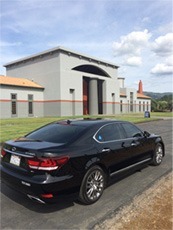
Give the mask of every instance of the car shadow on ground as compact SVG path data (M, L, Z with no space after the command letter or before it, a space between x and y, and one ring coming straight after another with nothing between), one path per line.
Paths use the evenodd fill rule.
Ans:
M40 213L47 213L56 212L67 208L72 207L76 204L80 204L80 203L77 199L77 194L67 195L69 196L59 198L56 203L50 204L42 204L31 200L25 195L19 192L12 189L7 186L2 182L1 183L1 193L9 199L10 199L14 202L19 204L32 211Z
M78 205L84 205L85 207L85 204L82 204L78 199L78 195L77 193L65 196L59 197L59 199L57 199L56 203L48 204L42 204L35 201L31 200L25 195L24 194L19 192L12 189L2 182L1 183L1 193L9 199L10 199L14 202L19 204L32 211L40 213L48 213L55 212L72 207L77 204ZM136 168L135 170L128 171L124 173L121 176L121 174L117 177L112 178L107 185L107 188L118 182L127 177L142 170L147 167L149 167L147 165L143 165L143 167L139 169Z

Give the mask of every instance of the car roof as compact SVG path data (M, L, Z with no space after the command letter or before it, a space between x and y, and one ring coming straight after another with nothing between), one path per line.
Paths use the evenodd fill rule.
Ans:
M112 119L99 119L101 118L95 119L90 119L86 118L88 119L78 119L66 120L58 121L59 124L67 124L76 125L88 127L91 126L101 126L106 124L115 123L126 122L124 121Z

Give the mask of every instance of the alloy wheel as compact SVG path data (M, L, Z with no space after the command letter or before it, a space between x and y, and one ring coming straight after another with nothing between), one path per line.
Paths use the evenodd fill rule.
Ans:
M158 145L156 151L156 160L157 164L160 164L162 162L163 154L163 150L161 145Z
M86 194L89 199L95 201L93 200L97 200L101 195L103 191L104 187L104 178L100 170L94 170L88 177L86 183Z

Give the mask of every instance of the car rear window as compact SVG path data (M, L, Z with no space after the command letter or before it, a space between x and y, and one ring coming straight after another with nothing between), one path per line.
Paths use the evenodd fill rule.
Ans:
M71 125L66 125L55 123L54 123L43 127L27 135L26 138L43 141L55 143L67 143L76 138L80 135L85 128L86 127L81 126Z

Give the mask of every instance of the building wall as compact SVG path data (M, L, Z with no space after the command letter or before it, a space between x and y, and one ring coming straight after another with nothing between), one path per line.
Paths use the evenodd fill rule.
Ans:
M137 111L135 112L140 112L138 113L147 111L151 112L151 100L149 99L142 99L138 98L137 103Z
M61 53L60 56L60 67L61 65L60 74L60 86L61 92L60 90L61 106L61 116L76 115L83 115L83 78L81 72L73 70L72 69L77 65L83 63L78 60L81 60L71 55L69 55L65 53Z
M120 112L119 105L119 93L120 95L119 81L117 80L108 79L108 80L104 82L103 86L103 109L104 107L103 112L105 114L118 114Z
M105 81L105 88L103 91L103 113L112 113L116 111L110 103L112 101L111 92L115 94L116 96L114 100L117 101L118 99L119 88L119 84L117 80L117 68L95 60L77 55L70 53L64 52L43 55L25 61L21 63L17 63L13 66L7 67L7 75L17 77L24 77L33 80L37 83L41 85L45 88L44 93L44 116L60 116L79 115L83 115L83 77L94 78L100 79ZM111 77L105 77L89 73L81 72L72 69L81 65L92 65L102 69L104 71ZM105 90L110 93L110 95L105 94Z
M14 63L11 65L7 65L7 75L15 77L27 78L45 87L42 101L33 103L39 107L40 107L40 111L39 116L60 116L79 115L83 115L83 78L102 80L103 82L103 91L102 95L103 105L103 114L115 114L133 112L139 112L139 101L147 103L148 100L138 100L136 90L127 88L119 88L124 86L124 78L118 78L118 68L110 64L88 57L75 54L71 52L54 50L54 51L38 55L22 61ZM91 65L100 68L108 74L108 76L104 76L73 70L76 67L81 65ZM26 105L19 104L19 111L23 111L21 116L26 116ZM133 105L130 105L130 93L133 92ZM120 98L120 91L124 93L127 97ZM96 99L90 99L91 102Z
M58 89L57 91L57 87L59 87L60 83L59 75L60 69L59 53L55 53L51 54L34 58L18 63L17 63L13 66L7 67L7 76L23 78L26 78L39 84L45 88L44 93L44 99L47 100L56 100L60 99L60 93Z
M45 88L44 93L43 103L44 107L44 116L51 116L60 115L60 109L59 111L61 97L60 96L60 65L59 54L57 53L53 53L55 54L51 54L34 58L30 60L25 61L14 66L7 67L7 76L26 78L35 82L41 85Z
M135 89L131 88L121 88L121 92L126 95L126 98L121 98L120 101L122 100L123 102L123 113L125 113L136 112L137 107L136 109L137 93L137 91ZM132 93L132 98L131 96Z
M120 97L120 105L122 100L122 109L120 109L120 112L123 113L128 113L132 112L137 113L148 111L150 112L151 110L151 100L146 98L138 98L137 95L137 91L135 89L129 88L122 88L120 89L121 93L122 93L126 95L126 97ZM132 92L133 94L132 107L131 104L131 98L130 96Z
M68 100L61 103L61 114L62 116L71 114L74 115L83 115L83 77L92 78L97 78L98 80L102 80L105 82L112 82L109 84L110 83L106 83L112 87L113 84L115 88L110 90L114 92L116 88L117 88L115 83L117 78L117 69L113 68L114 67L104 65L99 62L93 61L90 59L79 57L74 56L76 55L65 53L61 53L60 56L60 64L61 68L60 75L60 80L61 78L60 84L61 92L60 91L62 100ZM89 73L76 71L77 70L72 70L76 67L81 65L92 65L102 69L103 70L109 75L111 76L110 78L97 75ZM103 102L107 101L108 99L106 93L105 95L105 90L103 90L104 94L103 95ZM103 110L108 110L106 105Z
M20 87L4 86L1 85L0 90L1 91L0 108L1 109L0 116L2 118L21 117L30 117L28 116L40 117L44 116L43 111L43 90L37 89L29 89ZM16 106L17 111L16 115L12 115L12 105L11 94L15 94L17 95ZM33 95L33 113L32 115L30 114L29 116L28 107L28 95Z

